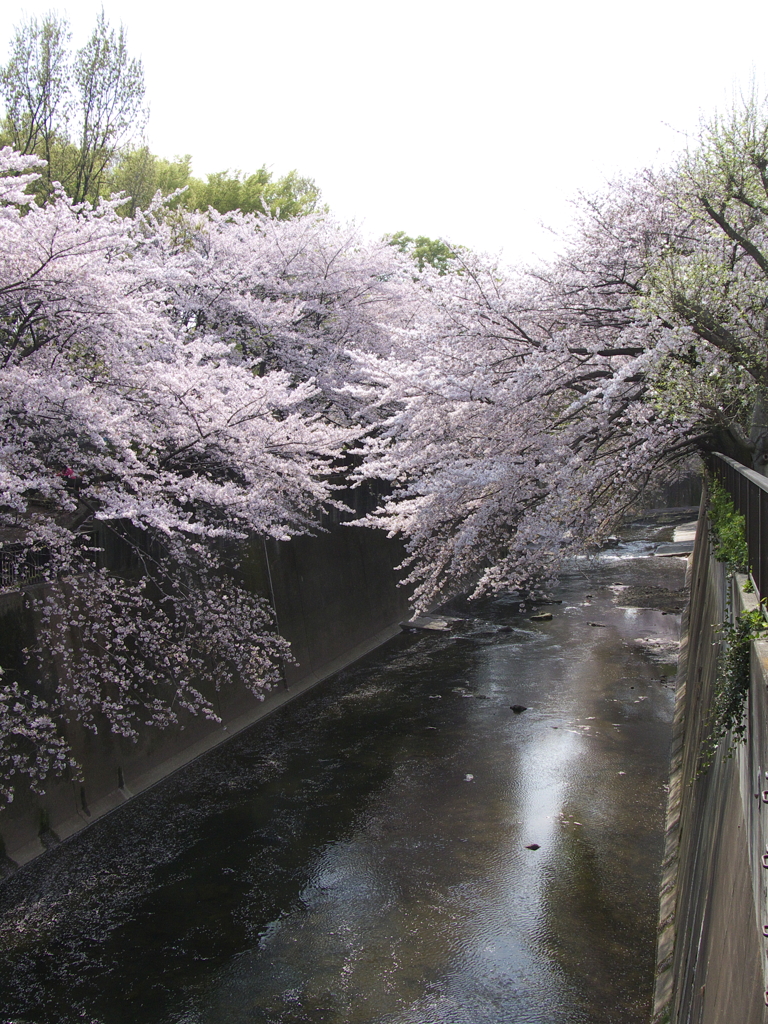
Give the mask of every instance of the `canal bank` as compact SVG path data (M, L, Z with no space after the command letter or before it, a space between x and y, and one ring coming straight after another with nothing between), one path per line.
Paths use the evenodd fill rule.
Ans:
M216 687L211 680L199 680L199 687L217 713L218 722L177 709L178 721L166 729L142 728L136 742L113 733L102 718L96 735L74 720L62 724L65 737L82 769L81 779L62 777L48 779L43 794L32 793L22 779L12 802L0 812L0 871L11 871L41 855L50 846L67 839L324 680L400 633L399 622L410 617L407 588L400 587L396 566L403 556L402 547L379 531L348 527L337 521L327 523L319 535L295 537L289 543L256 538L241 559L248 589L270 601L279 633L291 643L292 660L283 666L283 682L260 700L244 686ZM39 680L30 674L23 650L34 637L35 622L22 591L0 592L0 641L6 665L14 665L23 688L38 693ZM123 550L110 551L110 531L104 531L103 543L113 563L127 556ZM357 516L367 509L373 497L366 492L357 495Z
M451 610L462 619L449 633L400 635L366 658L20 870L0 888L1 1019L57 1024L85 1020L106 1024L299 1024L642 1024L650 1015L674 671L684 576L684 561L651 557L659 543L672 539L669 525L637 523L614 549L572 564L549 608L553 619L533 622L511 597Z
M764 1024L768 1017L768 973L766 955L768 948L768 853L768 641L752 642L745 742L728 757L729 739L722 740L709 771L700 772L702 748L710 730L709 713L717 684L721 635L719 625L759 606L755 592L745 592L746 576L729 574L713 555L708 518L702 511L690 571L690 603L684 615L677 681L661 899L653 1024L721 1024L732 1021L742 1024ZM753 567L759 560L751 553Z

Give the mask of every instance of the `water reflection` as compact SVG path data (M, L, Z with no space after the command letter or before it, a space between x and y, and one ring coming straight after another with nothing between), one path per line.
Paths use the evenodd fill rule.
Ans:
M680 617L616 605L617 586L682 586L682 561L651 558L648 525L604 557L578 566L563 582L550 622L531 623L510 599L485 602L453 634L405 636L22 872L0 894L4 920L0 968L7 979L1 1007L9 1020L160 1024L374 1024L596 1024L647 1020L651 990L658 874L672 698L670 657Z

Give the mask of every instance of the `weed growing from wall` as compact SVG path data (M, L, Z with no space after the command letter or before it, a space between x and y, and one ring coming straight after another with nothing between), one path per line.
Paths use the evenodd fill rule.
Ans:
M726 755L730 758L738 744L744 741L747 727L745 712L750 682L750 658L752 641L764 637L768 631L762 608L742 612L733 623L727 622L720 627L720 637L724 644L718 663L718 671L712 703L707 720L708 734L702 745L697 778L702 775L711 767L719 741L730 733L730 745Z
M741 612L733 622L727 621L719 627L720 653L712 703L707 718L707 735L703 742L696 777L703 775L712 764L719 742L730 733L730 745L725 756L731 757L738 744L744 741L747 727L745 711L750 682L750 661L752 641L765 636L768 631L761 604L759 609ZM707 481L710 531L715 558L727 565L729 581L735 571L749 573L745 517L736 511L732 498L719 481L710 476ZM752 592L754 588L749 575L743 591Z
M713 543L715 558L719 561L726 563L732 571L749 572L749 559L746 538L746 525L744 516L736 511L732 498L719 481L711 477L707 480L708 492L708 512L710 524L710 534Z

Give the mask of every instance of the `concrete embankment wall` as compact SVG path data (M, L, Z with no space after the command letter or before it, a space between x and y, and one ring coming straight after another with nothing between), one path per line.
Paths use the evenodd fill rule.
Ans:
M402 548L380 532L337 524L317 536L297 538L287 543L255 540L243 564L250 588L272 600L280 633L291 642L295 664L285 665L285 684L259 701L243 687L216 692L212 686L203 692L213 701L222 723L185 715L177 726L166 730L146 729L136 744L103 730L97 736L72 722L67 728L67 737L83 770L83 782L60 779L47 784L44 796L30 794L21 780L13 803L0 812L0 836L7 870L26 862L160 780L398 633L399 622L409 617L407 592L397 586L395 567L403 557ZM21 593L0 594L0 640L8 659L20 661L22 648L31 639L34 626Z
M768 869L768 776L768 642L752 644L748 739L729 759L724 740L709 771L697 778L701 747L708 733L707 715L716 682L719 645L717 626L727 615L758 606L755 596L743 592L744 576L729 581L723 565L712 558L706 516L701 517L692 561L690 604L684 620L678 679L661 906L654 1021L661 1024L767 1024L765 992L768 985L766 888Z

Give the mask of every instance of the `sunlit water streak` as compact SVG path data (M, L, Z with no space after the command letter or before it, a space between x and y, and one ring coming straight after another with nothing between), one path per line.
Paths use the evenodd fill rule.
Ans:
M0 1020L43 1024L82 1021L118 1024L588 1024L645 1022L649 1014L672 696L671 674L680 616L617 605L618 585L681 587L683 560L647 557L664 532L645 525L598 559L576 563L561 584L552 622L532 623L510 598L484 602L451 634L405 635L17 874L0 892L2 919ZM516 702L529 708L518 716L509 707Z

